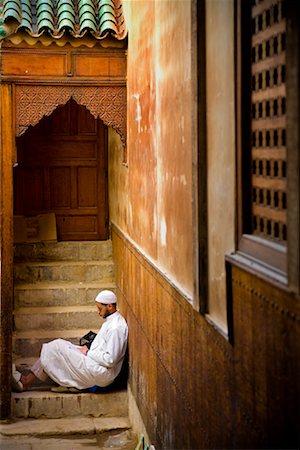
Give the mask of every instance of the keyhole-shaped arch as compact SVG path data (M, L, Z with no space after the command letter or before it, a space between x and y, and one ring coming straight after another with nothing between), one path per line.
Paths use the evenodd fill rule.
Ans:
M20 136L27 130L29 126L34 126L45 116L49 116L57 107L66 104L72 98L79 104L85 106L95 118L101 118L105 125L113 127L120 136L125 154L126 142L126 86L49 86L15 85L16 136Z

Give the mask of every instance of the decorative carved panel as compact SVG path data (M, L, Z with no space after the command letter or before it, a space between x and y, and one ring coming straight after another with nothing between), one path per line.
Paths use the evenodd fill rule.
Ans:
M58 106L63 105L72 97L78 104L83 105L88 109L95 118L100 117L106 126L112 126L120 136L124 149L126 145L126 86L87 87L65 86L39 86L17 85L15 89L16 115L16 135L19 136L23 134L29 126L35 126L43 117L51 114Z

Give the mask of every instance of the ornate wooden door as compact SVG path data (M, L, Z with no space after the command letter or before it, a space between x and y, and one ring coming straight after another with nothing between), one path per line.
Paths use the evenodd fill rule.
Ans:
M48 212L54 212L56 216L58 240L95 240L108 238L107 172L107 129L100 119L95 120L88 110L71 99L65 106L57 108L51 116L43 118L38 125L28 130L17 142L18 166L15 170L15 214L30 216Z

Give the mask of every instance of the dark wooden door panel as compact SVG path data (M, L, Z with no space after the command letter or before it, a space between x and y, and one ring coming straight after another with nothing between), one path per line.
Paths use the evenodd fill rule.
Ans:
M97 206L97 175L96 168L90 167L79 167L77 170L77 175L76 180L78 188L78 207L80 208Z
M98 144L95 140L95 138L77 137L72 136L68 137L64 136L59 137L57 136L47 136L46 140L41 136L35 136L25 140L26 164L34 165L41 164L45 165L47 163L53 165L57 164L60 161L69 161L71 165L80 160L85 162L92 161L96 164L98 157Z
M84 240L104 239L108 238L107 219L108 206L107 201L107 180L106 176L107 156L107 135L105 126L101 121L95 120L86 108L78 105L72 99L66 106L58 108L50 117L44 119L35 127L27 132L18 142L18 167L15 171L15 214L20 214L28 216L49 212L54 212L56 216L58 236L61 240Z
M98 223L97 219L95 215L90 215L85 216L81 215L80 216L72 215L61 215L63 216L57 215L57 225L60 230L62 235L68 236L69 240L94 240L97 233Z
M44 175L44 171L42 167L37 167L33 168L25 168L23 171L23 175L24 179L22 185L22 189L24 201L24 207L27 209L31 209L34 211L38 211L44 207L44 191L39 187L43 185ZM26 190L26 196L24 194Z
M72 187L71 182L71 167L50 167L49 172L50 203L50 210L56 210L62 208L71 208Z

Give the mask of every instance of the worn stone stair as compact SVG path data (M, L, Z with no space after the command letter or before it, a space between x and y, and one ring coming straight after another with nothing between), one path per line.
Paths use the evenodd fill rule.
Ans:
M113 275L113 265L112 261L65 261L33 262L29 261L24 263L18 263L15 267L15 273L14 275L17 282L30 283L34 283L46 280L55 282L66 281L71 281L79 283L100 281L104 282L110 280Z
M31 390L21 393L13 393L14 413L15 418L31 419L76 417L80 416L85 417L127 417L128 413L128 399L126 391L119 391L99 394L85 393L56 393L49 390Z
M22 244L17 244L14 249L14 258L16 262L29 261L100 261L112 259L112 251L111 240L105 241L86 241L84 242L80 241L61 242Z
M68 242L40 244L24 244L15 246L14 283L14 331L13 340L14 362L19 367L30 366L39 354L43 343L58 338L63 338L79 344L79 338L90 330L97 331L101 325L101 320L98 316L94 302L96 294L103 289L115 289L111 241L100 242ZM12 393L13 417L20 419L50 419L80 417L128 417L128 400L126 390L98 394L88 393L64 394L52 392L47 386L21 393Z
M95 305L81 305L71 306L73 307L67 306L55 306L23 307L16 309L14 317L15 329L18 331L35 329L33 330L42 329L42 330L49 329L54 330L75 329L79 323L81 328L88 328L99 329L99 318L96 313Z
M101 325L101 320L96 313L94 302L96 294L103 289L115 289L111 240L106 241L88 242L68 242L21 244L15 245L14 262L14 326L13 349L17 359L29 356L38 356L43 343L59 337L78 343L79 338L91 329L97 331Z
M64 306L69 304L76 305L92 304L99 290L106 289L114 290L115 284L108 280L104 282L96 281L92 283L82 282L82 281L75 283L74 281L62 282L44 282L40 281L37 283L22 283L18 282L15 286L15 307L32 306Z
M138 443L137 435L131 431L128 418L122 417L105 417L100 418L84 417L73 417L75 418L43 419L38 419L16 420L12 423L0 423L0 441L1 450L23 450L34 449L38 450L42 449L53 450L82 450L86 449L117 450L134 450Z

